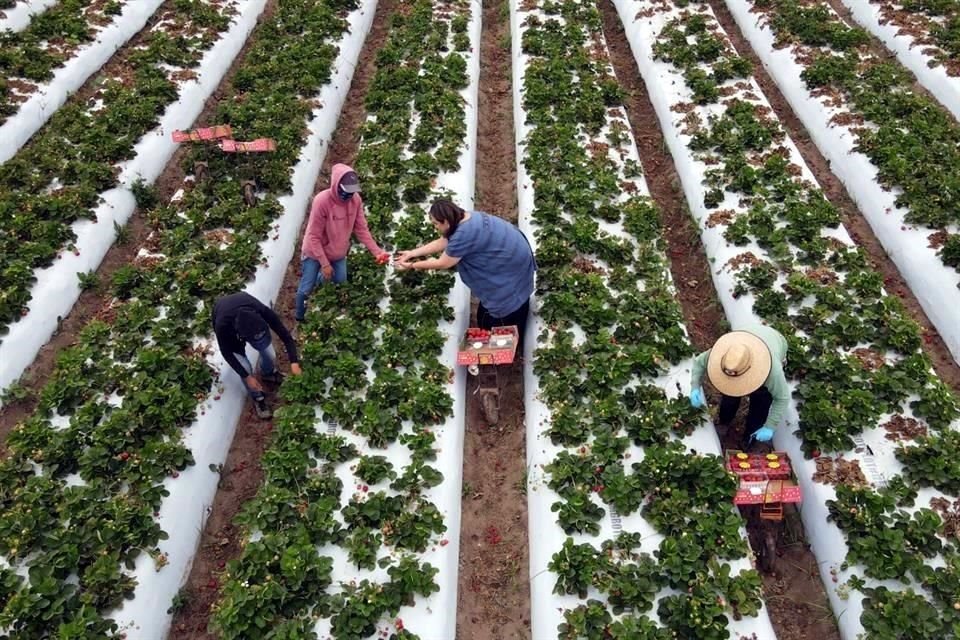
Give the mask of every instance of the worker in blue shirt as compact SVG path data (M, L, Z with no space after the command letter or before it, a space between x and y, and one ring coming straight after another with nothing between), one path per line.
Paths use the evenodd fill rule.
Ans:
M402 271L407 269L426 270L455 268L461 279L478 299L477 325L482 328L517 325L519 333L518 351L521 351L529 312L529 301L534 289L534 275L536 264L530 244L519 229L503 219L478 211L466 211L449 200L441 199L434 202L429 213L431 221L441 236L435 240L414 249L399 252L395 259L395 268Z

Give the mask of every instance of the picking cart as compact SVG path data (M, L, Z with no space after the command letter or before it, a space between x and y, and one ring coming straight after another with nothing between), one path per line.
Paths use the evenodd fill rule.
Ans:
M759 539L751 541L757 551L759 567L766 573L774 573L778 544L783 532L784 504L799 504L802 500L802 493L795 476L789 456L784 451L774 451L767 453L751 453L738 450L726 450L725 455L727 468L739 478L739 485L733 503L741 507L750 521L755 524L759 522L760 526L751 528L761 531L762 535L756 535Z
M499 385L498 366L513 363L519 339L518 328L514 325L495 327L488 330L475 327L468 328L460 344L457 357L457 364L467 366L469 373L477 378L477 387L473 393L480 393L480 399L485 418L489 424L497 424L499 417Z
M216 125L186 131L176 130L171 133L174 143L211 143L205 145L204 158L209 157L209 149L215 145L224 153L242 155L251 154L272 153L277 149L274 139L262 138L250 141L239 141L232 139L232 128L228 125ZM248 207L253 207L256 203L257 181L255 163L248 159L243 162L241 187L244 200ZM196 161L193 168L195 182L199 184L209 179L209 164L206 159Z

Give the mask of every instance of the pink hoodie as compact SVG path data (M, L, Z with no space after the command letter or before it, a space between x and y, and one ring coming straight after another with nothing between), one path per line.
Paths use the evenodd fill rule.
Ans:
M337 193L337 187L344 174L354 170L346 164L336 164L332 167L330 187L317 194L313 200L306 232L302 244L302 255L318 260L323 267L329 266L331 262L345 257L349 251L351 235L355 234L358 240L376 257L383 252L371 235L363 211L363 203L359 193L344 202Z

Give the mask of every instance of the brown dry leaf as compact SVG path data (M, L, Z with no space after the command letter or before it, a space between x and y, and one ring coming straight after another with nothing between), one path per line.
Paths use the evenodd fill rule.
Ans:
M893 441L912 440L919 436L927 435L927 429L925 425L918 420L900 415L895 415L887 422L882 426L887 432L886 439Z
M858 487L868 486L869 483L857 460L846 460L840 457L834 458L827 456L819 456L815 461L817 469L813 476L814 481L825 484Z

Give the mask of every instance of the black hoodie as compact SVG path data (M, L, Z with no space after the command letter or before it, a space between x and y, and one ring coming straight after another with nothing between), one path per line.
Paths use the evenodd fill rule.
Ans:
M250 336L241 337L238 333L236 322L238 315L248 320L251 315L257 315L268 326L280 337L284 344L290 363L299 362L295 340L274 311L249 294L241 292L222 297L215 302L213 310L213 326L220 350L225 360L242 378L246 378L249 374L236 357L245 353L245 346Z

